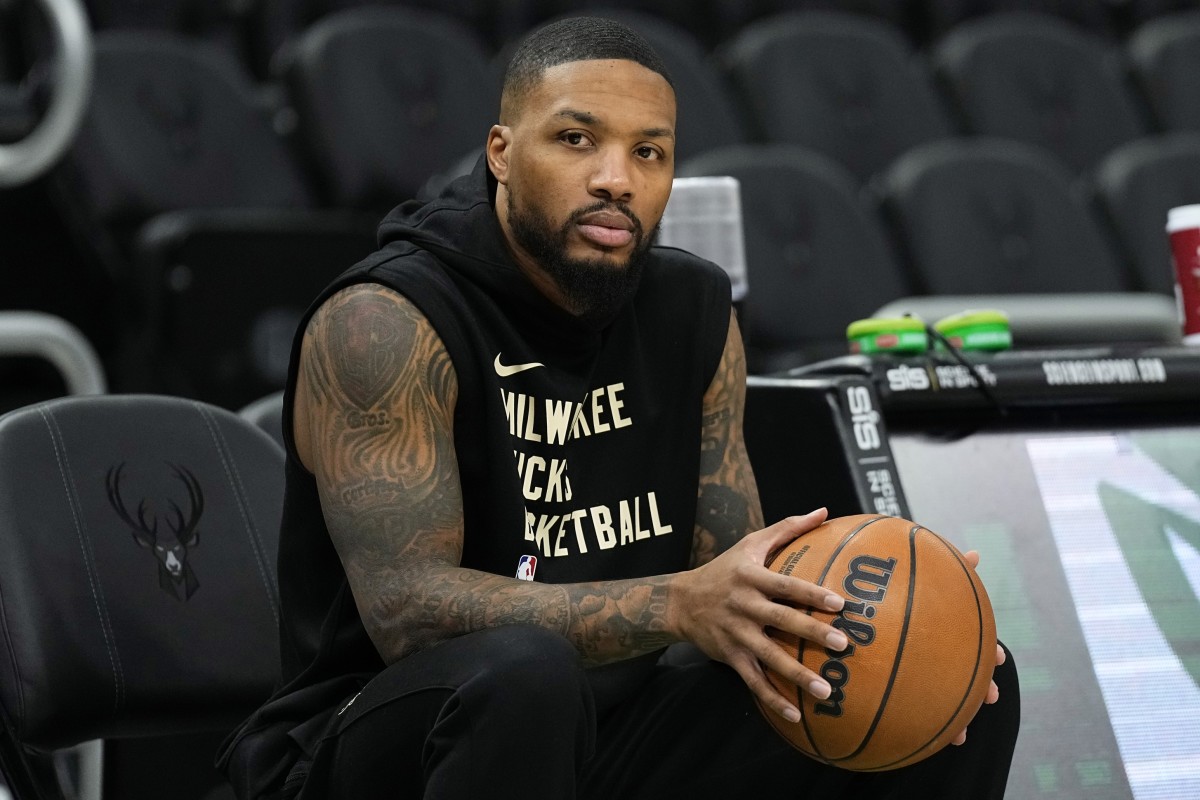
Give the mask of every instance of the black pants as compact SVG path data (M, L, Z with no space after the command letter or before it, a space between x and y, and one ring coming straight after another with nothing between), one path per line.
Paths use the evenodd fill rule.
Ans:
M462 798L532 800L768 797L799 798L1002 798L1019 726L1019 690L1012 656L995 674L1001 701L983 708L970 726L966 745L949 747L912 767L881 773L855 773L826 766L793 750L767 724L734 670L706 659L654 666L649 677L614 706L598 709L593 683L565 639L534 627L503 627L459 637L396 664L381 673L346 707L317 749L301 798L372 800L376 798Z

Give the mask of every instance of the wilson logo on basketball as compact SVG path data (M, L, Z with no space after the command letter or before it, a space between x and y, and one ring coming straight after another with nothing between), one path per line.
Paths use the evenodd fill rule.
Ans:
M831 685L830 697L814 705L815 714L829 716L841 716L846 686L850 679L851 671L845 660L852 656L858 647L870 646L877 634L874 625L869 622L876 614L876 604L883 602L897 562L895 558L882 559L865 555L854 558L850 563L848 572L842 583L844 591L857 601L847 600L831 625L848 636L849 644L843 651L825 650L829 658L819 669L820 675Z

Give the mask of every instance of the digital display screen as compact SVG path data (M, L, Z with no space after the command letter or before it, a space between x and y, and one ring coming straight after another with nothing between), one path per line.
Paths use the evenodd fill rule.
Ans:
M1200 798L1200 428L1139 428L1128 430L1036 430L978 433L955 440L892 432L893 453L912 518L961 547L981 552L980 572L993 603L1000 637L1014 654L1021 680L1022 726L1007 796L1013 798Z

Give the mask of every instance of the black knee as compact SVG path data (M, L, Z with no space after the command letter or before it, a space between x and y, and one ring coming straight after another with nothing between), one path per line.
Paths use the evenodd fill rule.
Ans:
M533 626L514 624L476 633L484 660L480 669L464 689L470 693L486 693L507 704L526 709L533 707L557 707L564 704L578 703L580 696L589 690L579 657L573 646L561 635Z

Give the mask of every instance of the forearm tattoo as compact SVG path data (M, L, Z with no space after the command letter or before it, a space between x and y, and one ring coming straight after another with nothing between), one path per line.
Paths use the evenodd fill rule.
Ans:
M675 640L666 627L671 596L669 577L564 585L531 583L460 567L463 533L462 497L453 442L453 415L459 387L448 353L427 320L402 296L374 284L343 289L314 314L305 333L300 382L313 451L312 459L328 529L343 564L364 625L384 660L389 663L447 638L490 627L526 622L558 632L570 640L587 663L602 663L655 650Z
M700 482L698 495L697 520L693 543L692 564L697 567L730 547L748 533L763 527L762 513L756 485L742 435L746 385L746 368L742 342L735 319L731 317L729 332L720 364L705 395L701 437Z

